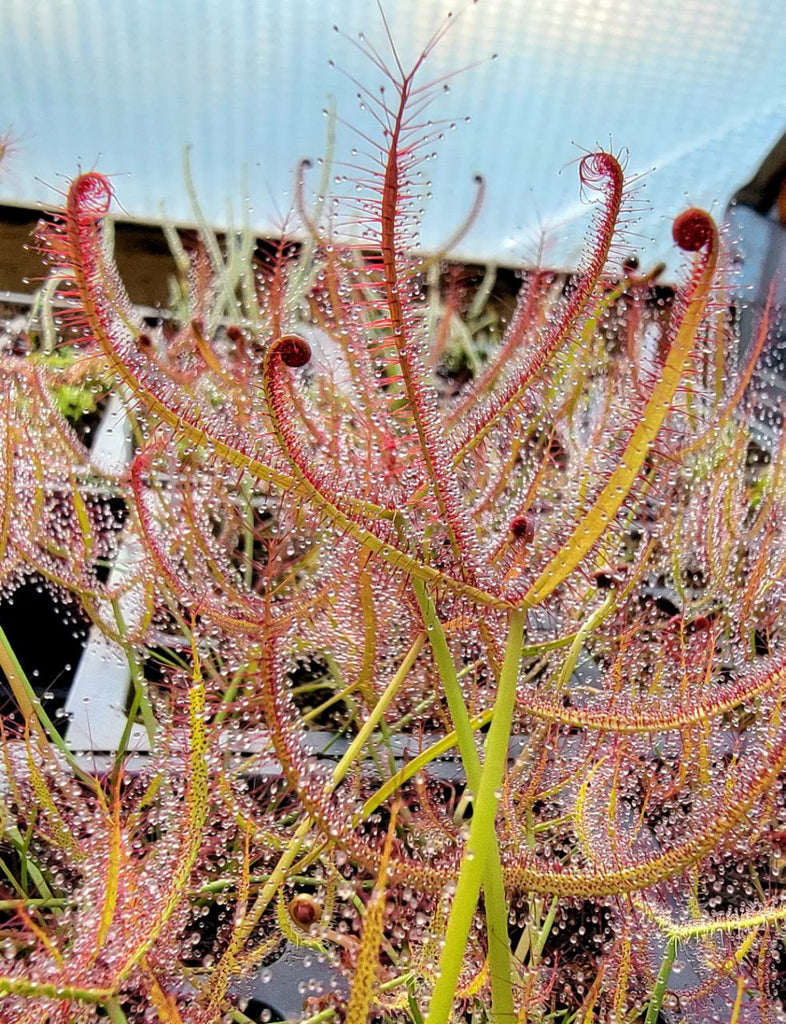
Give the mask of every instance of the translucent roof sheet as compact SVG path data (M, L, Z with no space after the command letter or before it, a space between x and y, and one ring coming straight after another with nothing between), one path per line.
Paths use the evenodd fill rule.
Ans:
M458 122L428 166L434 197L423 220L422 245L432 249L448 236L472 203L474 174L484 174L488 187L483 212L458 252L467 259L523 263L535 257L540 234L547 233L546 263L565 266L576 262L589 212L579 200L576 158L598 145L629 151L629 174L645 174L640 198L649 204L628 231L628 243L648 263L671 257L670 220L686 204L704 205L719 213L786 127L786 20L780 0L483 0L467 5L425 69L431 77L479 60L480 65L454 79L432 113ZM380 48L386 46L380 12L367 0L133 0L5 0L0 49L0 128L10 126L19 143L0 182L0 201L52 201L53 190L80 165L115 175L116 194L129 216L159 220L163 204L172 220L193 221L183 177L182 152L190 144L194 180L205 215L218 225L241 221L247 193L252 225L262 233L276 230L292 204L292 177L299 158L324 154L326 121L321 113L333 95L341 118L367 128L352 82L328 63L329 59L373 88L380 76L349 40L332 31L335 22L352 38L361 30ZM411 61L452 5L444 0L389 0L385 10L403 61ZM351 142L346 132L339 135L336 157L347 156Z

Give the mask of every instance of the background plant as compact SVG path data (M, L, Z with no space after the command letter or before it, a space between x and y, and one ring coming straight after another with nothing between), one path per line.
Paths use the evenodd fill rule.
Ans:
M139 321L115 270L103 231L113 198L110 180L96 172L80 175L40 240L69 309L56 325L62 344L80 346L78 362L4 355L0 545L5 590L35 571L127 652L134 682L129 722L142 715L154 742L143 767L129 767L128 735L106 771L87 771L60 738L4 641L1 660L22 717L5 725L4 866L7 890L0 1014L13 1021L246 1019L231 985L275 953L284 938L330 958L348 985L305 1010L317 1019L446 1019L656 1021L668 1009L684 1020L781 1018L785 736L782 720L783 446L758 465L745 412L751 367L736 375L719 232L707 212L690 208L674 222L674 242L687 253L685 276L667 309L652 301L651 278L624 267L616 231L631 205L620 158L602 150L578 161L581 189L597 207L585 259L559 297L545 271L528 274L503 338L455 398L434 387L434 368L458 304L425 289L429 268L415 246L423 161L442 129L423 113L441 87L424 69L440 31L409 72L369 50L386 88L365 94L370 120L333 197L309 206L302 166L298 212L308 239L260 263L246 234L219 243L206 226L195 252L175 247L180 269L175 312L155 329ZM62 413L63 373L72 387L121 390L134 423L135 457L128 475L103 480ZM105 486L125 501L124 532L141 554L119 583L105 579L119 542ZM328 723L349 742L333 764L313 753L308 730ZM254 781L254 764L273 751L284 782ZM435 768L447 757L461 766L447 784Z

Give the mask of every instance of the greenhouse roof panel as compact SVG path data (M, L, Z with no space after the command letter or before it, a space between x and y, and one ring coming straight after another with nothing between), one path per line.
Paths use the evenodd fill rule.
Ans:
M786 20L779 0L662 0L656 5L634 0L482 0L459 9L453 28L431 55L423 74L433 78L468 64L478 65L450 80L450 90L433 105L430 116L456 122L426 167L434 188L422 225L422 245L432 250L453 232L472 204L474 174L488 181L483 210L457 254L472 261L533 262L545 238L543 260L550 265L575 265L591 212L579 195L577 158L600 145L628 152L628 175L640 178L623 246L638 253L646 264L672 257L670 219L687 204L705 205L721 217L730 195L747 179L786 126ZM240 224L245 214L259 233L279 231L292 208L294 173L300 158L325 155L327 123L322 113L334 100L340 119L367 131L373 124L360 107L353 78L374 89L381 75L352 42L362 30L378 50L388 53L381 13L366 0L318 3L307 0L192 0L188 5L166 0L7 0L0 49L0 122L17 140L0 182L0 202L53 202L66 177L93 165L113 176L118 200L129 217L193 222L195 215L184 184L183 151L190 146L194 185L206 218L217 225ZM442 0L395 1L385 5L390 28L403 62L409 64L452 6ZM352 133L340 125L335 159L351 159Z

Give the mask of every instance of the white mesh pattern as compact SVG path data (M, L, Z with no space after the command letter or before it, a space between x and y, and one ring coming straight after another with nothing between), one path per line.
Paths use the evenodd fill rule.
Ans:
M483 0L466 8L425 69L433 75L500 53L500 57L454 79L432 114L456 119L458 131L448 133L437 160L427 165L435 193L423 224L423 246L432 248L449 235L471 204L473 174L484 173L489 188L483 214L458 251L465 258L518 263L533 258L542 226L548 232L547 261L557 266L575 263L588 214L579 201L575 165L564 166L598 144L630 150L629 172L649 171L642 196L652 205L628 236L646 263L671 258L670 219L689 202L722 211L729 196L752 172L786 124L786 20L779 0ZM379 76L357 50L331 30L335 21L351 36L363 29L380 49L385 46L380 17L369 0L133 0L6 0L0 46L0 129L9 125L21 143L0 180L0 201L52 201L53 193L35 177L56 186L82 163L116 175L117 195L130 215L149 220L161 217L161 202L174 220L192 221L182 175L182 148L192 144L195 186L208 219L220 225L242 218L244 190L249 191L252 225L262 233L278 228L292 205L292 171L300 157L324 153L326 97L336 95L340 115L357 126L369 127L355 97L356 87L327 65L328 57L373 87ZM451 5L441 0L390 0L388 17L403 59L410 61ZM348 155L349 135L340 132L337 156Z

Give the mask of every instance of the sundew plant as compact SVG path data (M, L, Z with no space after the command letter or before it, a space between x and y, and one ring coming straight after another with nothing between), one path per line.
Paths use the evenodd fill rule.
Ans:
M783 620L786 553L784 453L777 436L764 453L751 427L751 381L771 320L765 313L749 361L739 366L722 239L708 212L688 208L672 224L685 269L671 292L624 258L618 227L630 217L631 193L620 157L601 149L577 160L577 187L595 210L583 261L568 278L538 267L524 272L513 315L498 333L486 275L481 293L440 282L436 259L417 255L417 216L426 186L421 162L444 128L425 111L445 83L429 80L429 59L443 25L411 68L361 42L384 89L370 87L350 164L335 167L332 193L305 164L298 173L299 244L285 238L264 258L246 233L220 240L207 228L187 251L170 231L178 268L170 309L152 326L131 305L111 257L112 182L95 170L76 177L38 240L51 274L39 319L0 359L0 569L5 596L33 575L126 653L132 680L127 729L119 749L99 765L69 748L2 637L0 661L16 704L3 723L0 1020L11 1022L261 1022L238 982L274 965L287 942L332 966L336 982L324 995L304 992L303 1019L341 1022L728 1022L784 1020L786 828ZM101 472L63 408L63 388L121 395L133 428L134 454L127 472ZM131 724L144 723L151 753L134 757ZM473 372L445 376L458 351Z

